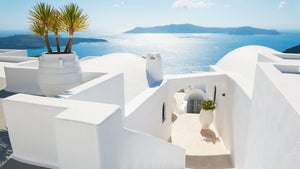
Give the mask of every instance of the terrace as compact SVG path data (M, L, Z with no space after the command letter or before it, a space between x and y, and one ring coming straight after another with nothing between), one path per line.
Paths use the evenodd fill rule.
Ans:
M7 168L20 165L24 168L44 167L48 168L73 169L85 167L92 168L193 168L206 169L233 168L276 168L284 166L300 166L293 159L299 155L299 92L297 85L300 84L299 77L299 62L287 58L288 62L272 54L273 50L263 47L251 46L238 49L228 54L216 66L210 66L210 72L175 75L165 75L160 83L155 85L150 85L146 73L146 59L130 54L114 54L81 60L84 79L83 83L53 98L46 97L36 94L24 94L24 92L12 92L16 90L28 91L27 86L21 85L14 87L15 79L7 76L13 76L15 71L22 69L36 70L36 61L25 62L7 66L6 72L7 87L12 93L1 90L0 94L13 151L12 158L3 168ZM181 106L195 96L189 97L190 90L205 94L200 99L211 98L216 101L217 107L214 113L214 121L209 130L201 130L198 114L191 114ZM232 65L231 59L240 58L238 65ZM190 89L184 94L181 89ZM23 70L16 75L22 77ZM2 110L0 116L4 125ZM32 165L21 164L21 161ZM74 149L81 153L74 153ZM6 85L1 82L2 88ZM36 83L32 80L27 82Z

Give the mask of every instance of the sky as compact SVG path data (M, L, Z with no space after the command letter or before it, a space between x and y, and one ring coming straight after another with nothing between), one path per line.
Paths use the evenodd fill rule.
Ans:
M94 32L100 34L117 34L131 29L138 26L143 27L173 24L180 24L189 23L201 26L218 27L252 26L261 28L294 31L300 32L300 0L210 0L72 0L45 0L44 2L53 5L56 9L71 2L78 4L89 16L89 27L88 32ZM34 0L0 0L0 30L28 30L29 25L28 18L28 11L36 4L42 1Z

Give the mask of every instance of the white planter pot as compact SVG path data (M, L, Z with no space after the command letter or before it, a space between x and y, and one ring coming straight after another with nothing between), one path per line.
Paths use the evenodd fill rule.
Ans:
M41 90L44 95L50 97L55 96L65 91L78 85L82 82L82 74L80 66L78 57L74 51L73 53L67 54L49 54L43 53L39 63L38 77L39 85Z
M209 129L210 126L213 121L213 110L207 110L201 109L199 119L202 126L202 129Z

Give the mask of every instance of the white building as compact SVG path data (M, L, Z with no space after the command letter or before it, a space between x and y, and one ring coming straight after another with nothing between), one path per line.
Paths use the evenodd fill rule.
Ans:
M168 142L172 136L172 113L183 113L196 109L198 101L208 98L214 99L217 105L213 125L230 157L233 168L242 169L295 169L300 168L300 74L300 55L292 54L284 54L266 47L258 46L247 46L234 50L225 56L215 65L210 67L208 72L174 75L164 75L160 82L160 57L149 56L145 59L136 55L120 53L112 54L99 57L87 57L80 62L83 74L83 83L54 98L42 97L37 81L38 60L32 60L10 64L3 60L7 85L5 90L18 93L3 100L4 112L13 150L13 158L23 162L51 168L68 169L111 169L116 168L127 169L181 169L186 167L185 149ZM185 89L184 100L182 104L175 101L174 94L181 89Z

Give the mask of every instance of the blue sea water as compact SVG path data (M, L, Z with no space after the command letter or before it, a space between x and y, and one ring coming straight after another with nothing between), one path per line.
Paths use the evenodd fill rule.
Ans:
M150 52L159 52L162 57L164 72L169 74L182 73L189 73L193 71L207 71L208 65L214 65L225 55L229 52L237 48L247 45L260 45L269 47L279 51L282 51L293 46L300 44L300 33L283 33L280 35L250 35L245 36L221 34L123 34L112 36L93 36L96 38L102 38L108 40L108 42L84 43L73 45L73 51L75 51L80 58L88 56L101 56L106 54L123 52L135 54L141 56L145 56ZM39 54L47 50L45 49L28 49L28 55Z

